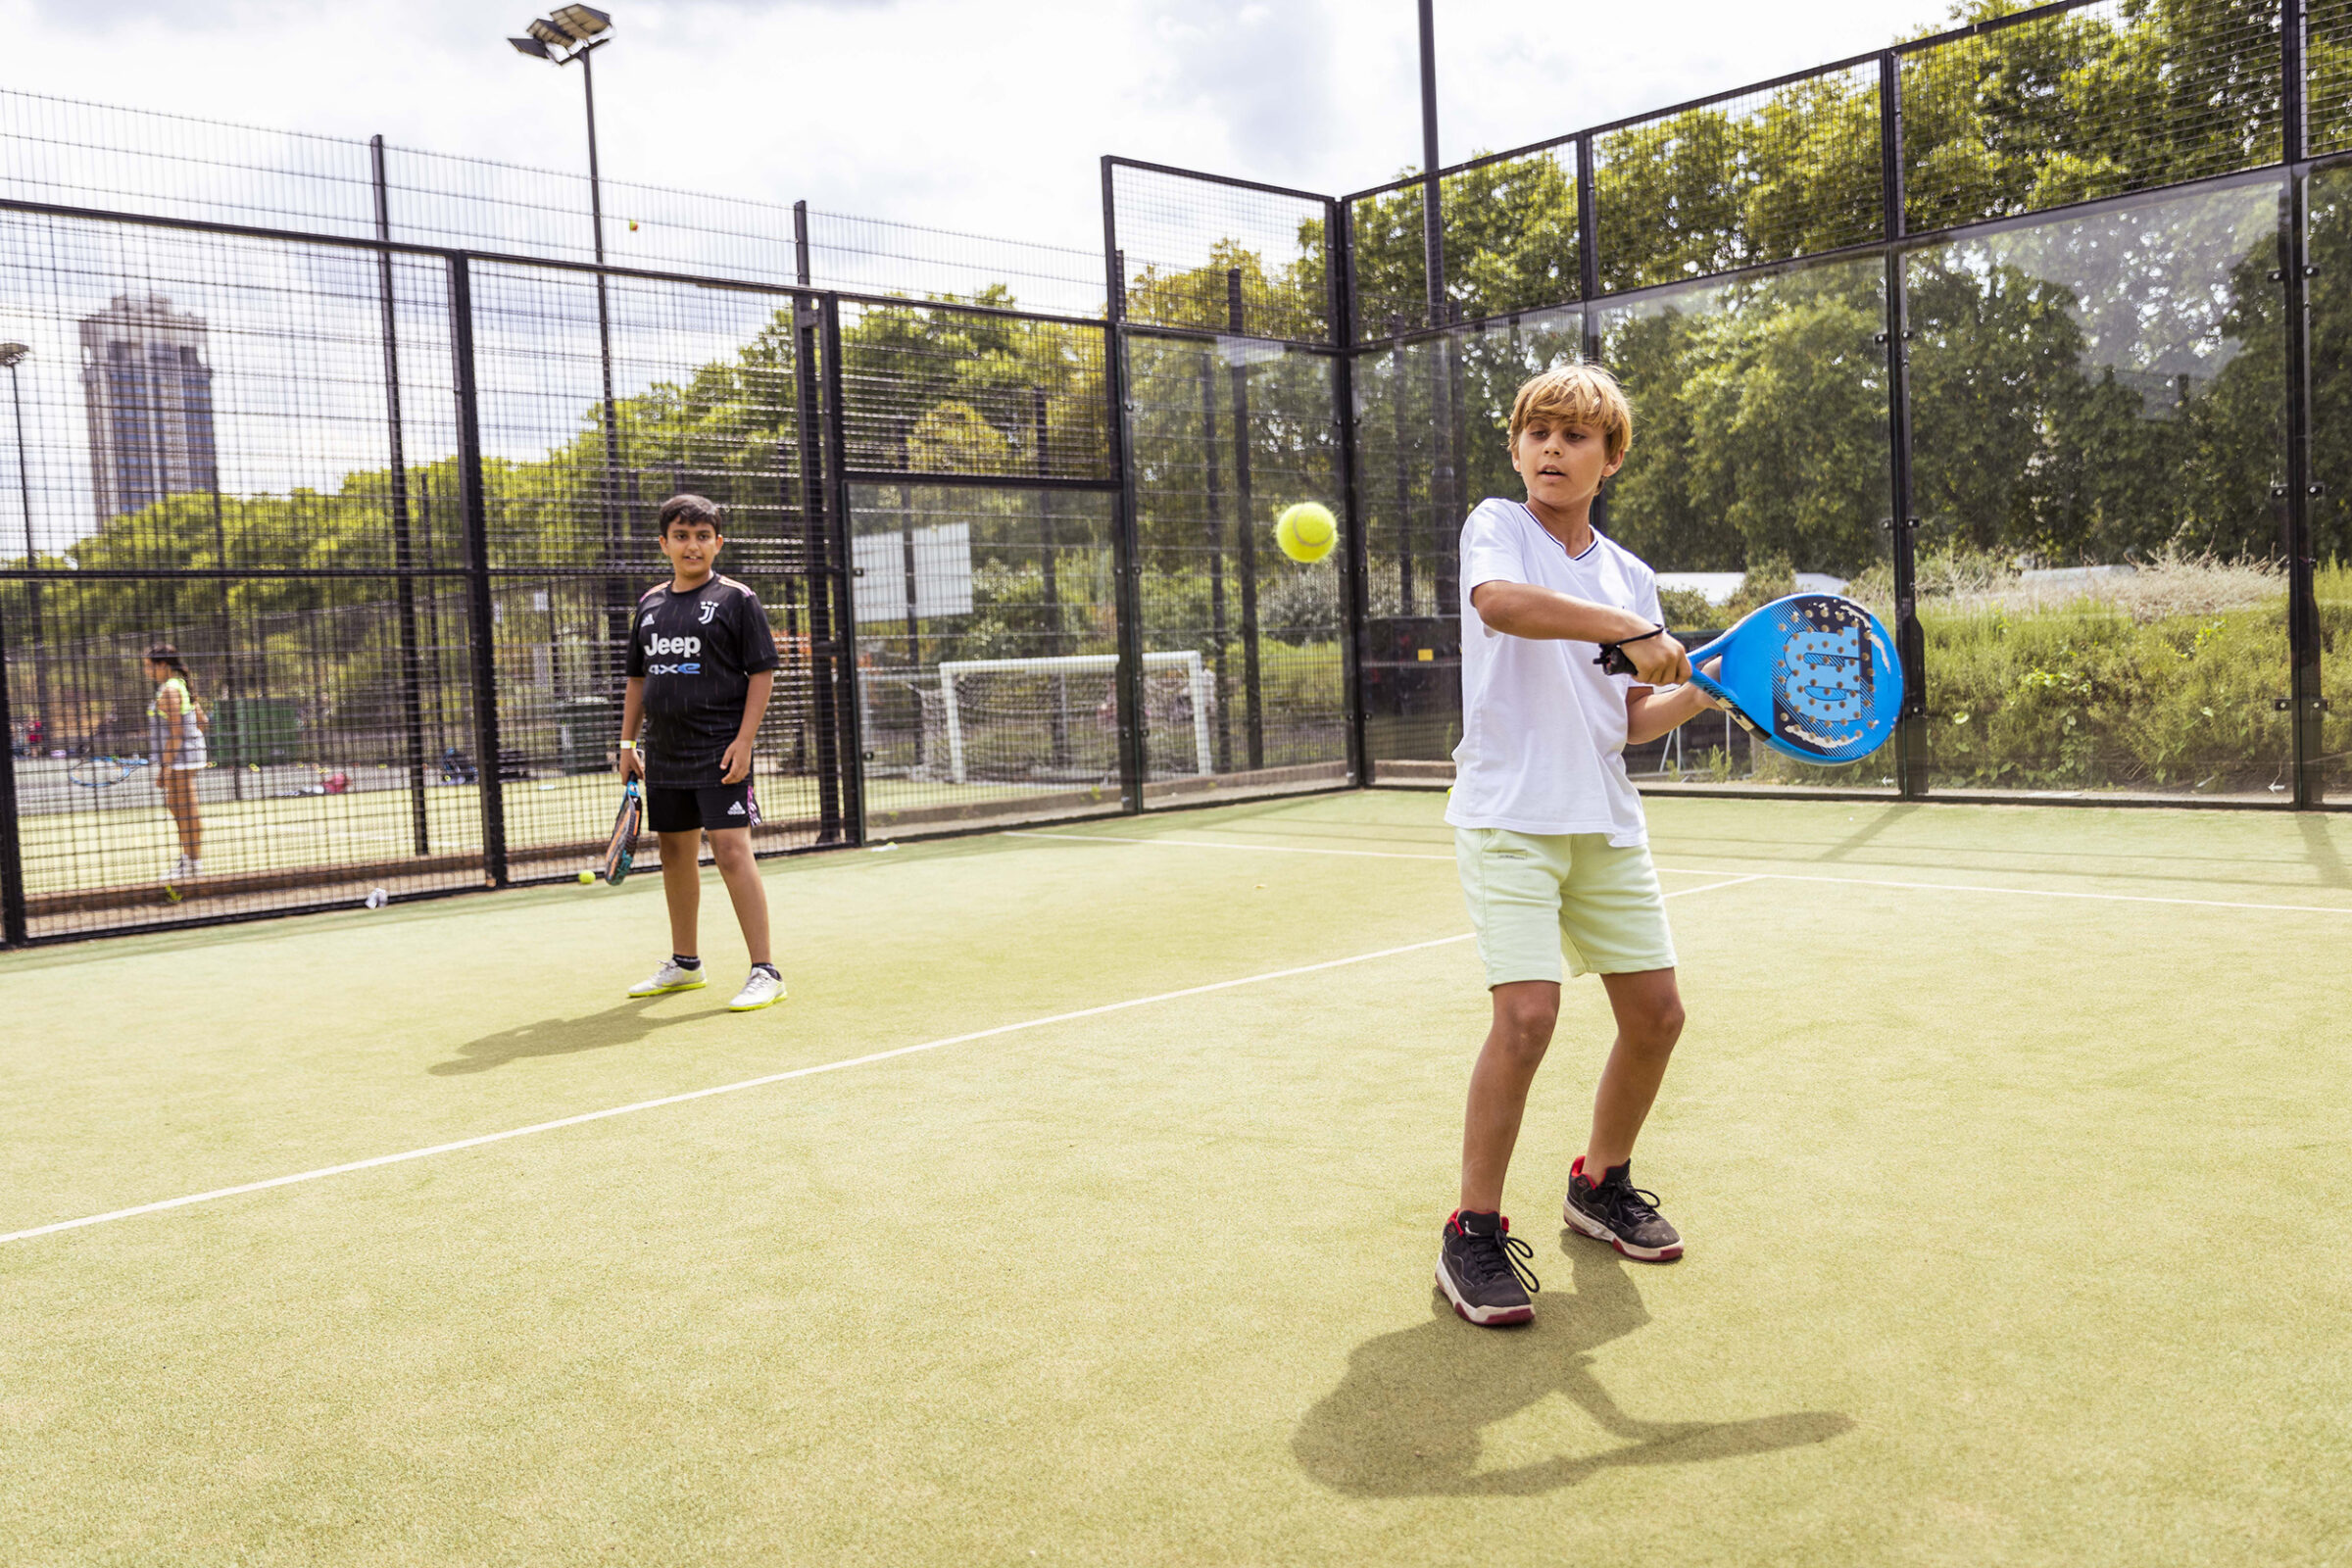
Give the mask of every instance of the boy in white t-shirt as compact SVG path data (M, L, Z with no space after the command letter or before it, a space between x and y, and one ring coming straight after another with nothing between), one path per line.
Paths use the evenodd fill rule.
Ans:
M1492 998L1493 1022L1469 1083L1459 1206L1445 1226L1436 1279L1465 1320L1487 1326L1531 1320L1532 1248L1510 1234L1500 1210L1504 1180L1534 1075L1547 1049L1560 1004L1563 946L1575 974L1600 973L1617 1022L1617 1038L1600 1079L1587 1152L1574 1162L1563 1211L1567 1224L1637 1258L1662 1262L1682 1255L1680 1237L1630 1180L1630 1155L1684 1022L1674 953L1639 799L1623 767L1623 746L1653 740L1715 704L1691 683L1686 651L1664 628L1653 572L1591 526L1590 510L1602 481L1622 466L1632 435L1631 410L1612 375L1582 364L1533 377L1517 392L1510 424L1511 460L1528 491L1525 503L1487 499L1461 531L1460 571L1464 721L1447 819L1456 829L1457 860ZM1613 677L1594 662L1601 644L1621 644L1640 673Z

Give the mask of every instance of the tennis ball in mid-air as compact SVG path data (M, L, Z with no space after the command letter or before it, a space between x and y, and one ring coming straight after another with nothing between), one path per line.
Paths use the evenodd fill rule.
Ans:
M578 873L577 881L584 885L593 884L596 879L596 873L592 870L583 870Z
M1305 564L1321 560L1331 552L1338 537L1338 522L1330 509L1320 503L1308 501L1291 505L1279 514L1275 530L1278 547L1291 559Z

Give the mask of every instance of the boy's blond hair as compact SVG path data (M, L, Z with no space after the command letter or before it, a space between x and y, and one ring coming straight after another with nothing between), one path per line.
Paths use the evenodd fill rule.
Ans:
M1516 393L1509 425L1509 438L1514 445L1529 421L1544 416L1569 426L1600 430L1608 462L1620 461L1630 446L1634 422L1629 403L1613 373L1596 364L1581 363L1543 372L1525 382Z

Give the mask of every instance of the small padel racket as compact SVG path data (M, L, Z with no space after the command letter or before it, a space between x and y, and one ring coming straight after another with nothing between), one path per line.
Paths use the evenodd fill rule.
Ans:
M600 875L607 884L616 886L624 881L632 866L635 843L638 837L642 813L642 801L639 782L632 778L625 787L624 798L615 819L612 835L601 864Z
M149 760L142 758L122 758L111 756L92 756L77 759L69 764L68 775L72 782L86 788L105 788L123 782L133 769L149 766Z
M1891 735L1903 705L1904 682L1894 644L1886 627L1860 604L1835 595L1804 593L1783 598L1754 611L1725 635L1689 654L1694 683L1727 706L1736 719L1762 743L1798 760L1823 764L1854 761L1875 752ZM1603 645L1596 662L1612 674L1636 673L1621 644ZM1700 664L1720 659L1722 666L1713 677L1699 672Z

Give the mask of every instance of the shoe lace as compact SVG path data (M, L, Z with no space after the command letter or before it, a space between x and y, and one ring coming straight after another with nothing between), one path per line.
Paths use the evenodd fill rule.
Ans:
M1635 1227L1662 1218L1657 1209L1658 1196L1652 1192L1632 1187L1629 1183L1621 1184L1611 1183L1603 1186L1599 1191L1604 1201L1608 1202L1616 1218Z
M1522 1285L1533 1295L1541 1292L1540 1282L1530 1266L1534 1253L1532 1246L1506 1230L1491 1236L1463 1232L1466 1241L1465 1271L1478 1283L1500 1278L1506 1270L1517 1277Z

